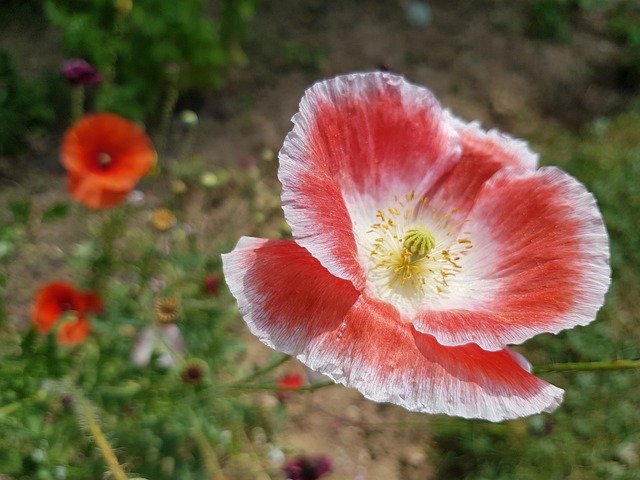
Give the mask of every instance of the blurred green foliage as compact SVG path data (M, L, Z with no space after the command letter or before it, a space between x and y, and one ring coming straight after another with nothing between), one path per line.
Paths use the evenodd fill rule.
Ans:
M553 40L568 40L571 35L571 5L569 0L537 0L530 6L529 17L528 33L537 38Z
M41 133L50 125L53 119L53 110L47 102L46 92L42 85L25 79L19 73L12 59L8 53L0 50L0 155L14 155L25 148L30 134Z
M487 479L506 479L640 480L640 417L637 400L640 396L640 372L623 372L560 374L544 375L549 381L566 389L565 401L555 413L498 424L443 418L434 421L434 436L440 455L438 462L440 478ZM542 151L542 163L558 165L575 176L593 192L603 213L611 241L613 284L596 322L587 328L578 328L563 332L558 336L542 335L530 340L521 350L535 364L569 361L592 361L611 358L640 358L640 325L637 320L640 307L640 231L637 227L640 217L640 112L631 112L611 120L603 119L595 121L581 135L575 135L553 125L534 135L535 150Z
M211 8L205 0L182 0L173 2L162 0L91 0L87 1L47 0L45 4L47 16L53 24L62 29L64 48L68 56L85 59L99 69L106 80L97 90L95 96L95 111L112 111L136 120L143 120L162 113L164 102L174 103L178 92L199 88L220 87L224 82L227 69L233 65L244 64L246 60L240 46L259 0L226 0L216 9Z
M624 87L629 88L637 87L640 82L640 0L626 0L617 3L610 14L609 25L609 30L611 34L616 40L624 45L625 50L625 54L620 63L618 75L620 84Z
M18 480L83 480L102 477L107 468L87 428L87 408L103 428L130 474L152 480L211 479L212 456L226 460L247 454L250 431L258 426L269 431L271 423L261 411L243 398L241 358L245 349L235 329L236 311L227 292L208 291L202 279L214 274L221 278L219 259L204 253L187 225L179 221L169 230L159 231L144 219L145 209L128 205L88 219L88 237L69 248L65 259L80 288L92 287L105 299L105 312L92 320L92 335L76 348L57 345L54 332L43 338L32 329L25 332L0 321L0 472ZM24 249L29 242L29 230L45 222L68 221L70 207L60 201L36 210L28 199L10 200L0 228L0 245L7 245L0 262L9 257L19 243ZM159 298L176 298L178 307L177 323L187 348L184 353L168 340L160 340L164 326L157 321L156 303ZM159 333L155 348L146 365L135 365L131 354L149 329ZM183 376L186 367L196 364L203 378L186 381ZM167 366L157 362L162 354L170 351L174 364ZM4 301L4 276L0 276L0 298ZM276 386L268 381L260 387L265 391Z

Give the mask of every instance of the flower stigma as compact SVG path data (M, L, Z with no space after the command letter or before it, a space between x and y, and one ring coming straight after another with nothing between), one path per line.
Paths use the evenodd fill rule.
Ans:
M404 237L403 246L417 258L425 257L436 245L436 242L432 232L427 228L423 226L420 226L409 229Z
M445 294L449 289L451 279L463 269L461 259L472 247L471 239L467 238L468 232L462 232L462 222L451 220L455 211L443 214L430 206L427 198L416 199L413 192L401 198L396 196L393 205L384 210L377 210L376 221L367 232L370 239L368 278L378 294L399 306L414 310L420 307L428 298Z
M104 152L100 152L97 156L99 165L103 170L108 168L111 164L113 160L111 155L108 155L110 154Z

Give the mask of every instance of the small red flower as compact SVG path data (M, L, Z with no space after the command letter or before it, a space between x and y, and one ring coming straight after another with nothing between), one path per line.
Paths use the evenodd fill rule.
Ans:
M204 277L203 282L203 288L206 293L212 296L217 296L219 292L220 282L219 276L216 274L209 274Z
M100 313L103 309L102 299L95 292L80 292L71 284L59 280L45 284L36 294L32 312L32 320L40 334L47 334L63 316L68 315L72 318L64 323L58 331L58 342L62 344L76 344L84 340L90 329L90 324L85 315L92 313Z
M297 373L290 373L285 375L278 381L277 385L279 390L295 390L301 387L303 383L303 380L301 375Z
M289 397L292 391L298 389L302 386L303 382L302 374L296 373L288 373L279 379L277 383L277 395L278 399L282 402L286 401Z
M155 161L155 152L149 138L137 125L115 114L106 113L86 116L76 123L66 132L61 149L61 162L68 172L68 188L71 196L91 209L100 209L114 206L122 202L140 179L151 169Z

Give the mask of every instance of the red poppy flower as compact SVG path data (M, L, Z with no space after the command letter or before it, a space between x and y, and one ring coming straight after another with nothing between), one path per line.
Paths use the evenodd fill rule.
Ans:
M103 304L101 298L93 292L80 292L71 284L60 281L54 281L43 286L36 294L32 314L32 320L38 330L42 334L48 333L63 316L69 315L70 319L61 326L58 332L58 342L66 344L78 343L83 340L89 332L89 323L85 316L90 313L100 313L103 309Z
M525 359L504 345L518 344L541 332L553 332L593 321L610 283L608 237L594 198L576 179L553 167L537 168L537 157L521 142L495 131L485 132L476 123L466 124L443 110L429 90L409 84L401 77L384 73L346 75L318 83L306 92L280 154L283 209L295 240L287 241L243 237L232 252L223 256L225 278L250 329L266 344L295 357L335 381L356 388L370 399L398 404L411 410L498 421L555 409L561 403L564 391L532 375Z
M76 319L63 323L60 327L57 334L57 342L62 345L74 345L82 342L87 336L90 330L90 323L85 317L77 317Z
M117 115L108 113L87 116L79 121L66 132L61 149L61 162L68 172L68 186L70 194L77 200L92 209L98 209L112 207L122 202L140 179L151 169L155 161L155 153L147 135L135 124Z

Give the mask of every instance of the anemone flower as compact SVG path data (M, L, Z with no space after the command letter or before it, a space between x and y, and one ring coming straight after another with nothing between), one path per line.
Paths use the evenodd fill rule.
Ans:
M36 294L32 311L32 320L40 334L46 334L53 329L58 322L62 322L57 335L57 343L70 345L82 342L90 332L90 324L87 318L87 314L103 312L103 304L101 298L93 292L80 292L71 284L60 281L54 281L46 284L40 288Z
M102 209L122 203L139 180L143 176L151 169L155 161L155 152L147 135L135 124L115 114L106 113L86 116L75 124L66 132L61 149L61 162L68 172L68 188L70 193L76 200L93 209Z
M292 230L293 241L242 237L233 251L223 256L225 278L251 331L265 344L293 356L337 382L355 388L372 400L395 403L411 410L498 421L555 409L562 401L564 391L532 375L526 359L505 346L520 343L537 334L590 323L601 306L610 281L608 237L594 198L578 181L555 167L537 168L537 157L522 141L460 121L442 109L431 92L388 73L367 73L342 76L318 83L306 92L278 157L284 215Z

